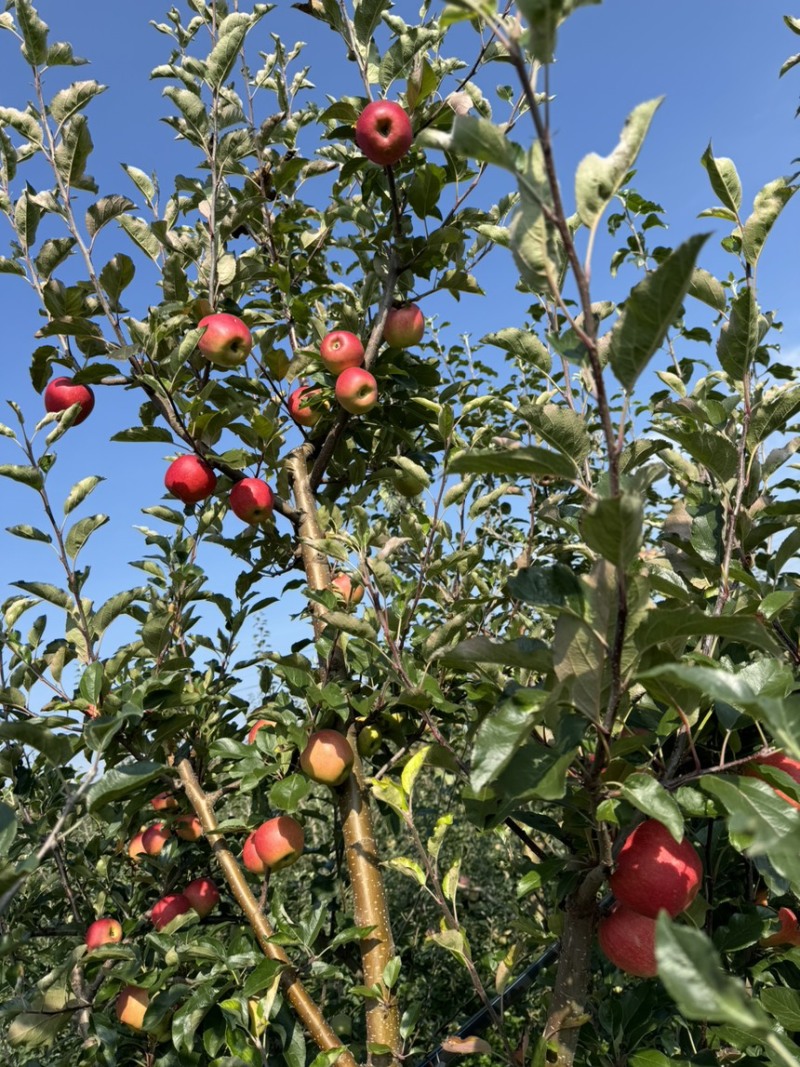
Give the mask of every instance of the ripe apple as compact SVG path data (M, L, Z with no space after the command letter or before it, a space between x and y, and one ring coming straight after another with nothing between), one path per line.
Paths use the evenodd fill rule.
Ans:
M210 496L216 487L217 477L209 464L197 455L189 454L181 456L172 462L167 470L164 481L167 491L185 503L196 503Z
M357 747L359 754L363 757L369 757L375 754L381 746L383 739L381 731L375 725L365 725L358 734L357 741Z
M176 835L182 840L192 842L200 839L203 835L203 830L199 818L193 814L182 814L175 817L173 824Z
M609 879L610 887L619 903L643 915L654 919L662 908L673 917L687 908L696 896L703 876L702 863L695 849L686 838L678 844L664 825L652 819L639 824L625 841L618 855L616 869Z
M360 114L355 127L355 141L368 160L383 166L395 165L408 151L414 138L410 119L406 111L396 103L385 99L369 103Z
M343 600L344 606L348 608L354 607L363 600L364 590L363 585L353 583L349 575L343 572L339 572L331 579L331 587L338 597Z
M151 799L151 805L155 811L160 811L174 809L179 806L176 798L170 792L164 792Z
M416 344L423 338L425 325L423 313L416 304L412 303L390 309L387 315L383 331L383 340L393 348L406 348Z
M267 870L267 865L262 861L255 848L254 840L255 834L255 830L247 838L243 846L242 859L243 864L248 871L257 875L264 875Z
M310 407L309 400L315 395L319 395L321 390L308 386L301 386L290 394L287 400L287 404L290 416L298 426L314 426L321 416L322 412L320 407Z
M61 412L76 404L80 404L80 410L72 425L78 425L86 419L93 409L95 402L93 391L86 385L75 383L71 377L61 376L52 379L45 388L44 395L45 408L47 412Z
M602 918L598 926L598 938L601 949L609 960L620 969L632 975L640 977L654 977L657 973L657 966L655 954L655 940L656 920L617 904L609 914Z
M182 895L188 900L190 905L202 919L210 913L220 900L220 894L215 884L208 878L198 878L185 887Z
M335 387L336 398L342 408L351 414L363 414L368 412L376 405L378 398L377 382L371 373L361 367L352 367L343 371L337 379Z
M163 896L151 909L151 919L157 931L161 930L177 917L191 910L192 906L188 898L182 892Z
M760 777L757 768L761 765L773 767L786 773L796 782L800 785L800 762L779 751L766 756L760 756L747 765L743 773L749 776ZM784 792L776 788L775 793L793 807L800 808L800 804Z
M783 945L800 946L800 925L794 912L790 908L783 907L778 910L778 918L780 926L777 932L760 940L759 944L764 947L770 947Z
M151 856L155 856L160 853L171 835L169 829L166 828L163 823L157 823L145 830L142 836L142 843L144 852Z
M302 827L292 816L284 815L272 818L264 823L254 832L253 839L255 850L262 862L273 871L289 866L298 860L304 848L304 832Z
M149 1003L149 996L146 989L130 985L126 985L120 991L115 1002L115 1012L120 1022L137 1030L142 1030L144 1017Z
M323 729L310 735L306 746L299 758L300 768L307 777L318 783L336 787L346 780L350 773L354 760L354 754L350 743L343 734L333 729Z
M273 728L277 725L275 721L266 719L259 719L250 729L247 735L246 741L251 744L254 743L256 735L261 728Z
M260 479L251 477L243 479L235 483L231 489L229 499L231 509L237 517L252 525L256 525L266 522L273 516L274 496L269 484Z
M201 328L205 328L205 332L198 342L199 351L212 363L226 369L236 368L245 362L252 348L253 340L249 329L242 319L235 315L227 313L217 313L205 316L197 325Z
M143 836L144 832L140 831L132 838L128 846L128 855L134 862L138 862L138 859L141 855L146 854L143 842Z
M327 369L335 375L340 375L345 369L360 367L364 358L364 348L359 338L351 332L343 330L336 330L326 335L320 345L320 356Z
M121 925L117 920L110 918L101 918L92 923L87 929L85 937L85 944L89 950L93 951L103 945L119 943L122 939L123 933Z

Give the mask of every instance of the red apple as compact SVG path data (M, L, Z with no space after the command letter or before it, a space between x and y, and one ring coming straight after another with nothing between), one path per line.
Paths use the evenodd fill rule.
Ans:
M385 99L369 103L360 114L355 127L355 139L358 146L369 160L382 166L387 166L397 163L408 151L414 138L410 119L406 111L396 103Z
M790 908L783 907L778 910L778 918L780 925L779 930L773 934L760 940L760 945L764 947L770 947L783 945L794 946L800 946L800 925L794 912Z
M255 850L262 862L273 871L289 866L298 860L304 848L304 833L301 825L292 816L282 815L271 819L264 823L254 832L253 839Z
M390 309L387 315L383 331L383 340L393 348L406 348L416 344L422 339L425 326L424 317L419 307L413 303Z
M703 867L697 852L686 838L678 844L663 824L651 819L639 824L625 841L618 855L616 868L609 881L611 890L621 905L654 919L663 908L673 917L689 907L699 890L703 874Z
M142 1030L144 1017L149 1003L149 996L147 990L136 986L126 985L120 991L115 1002L115 1012L120 1022L137 1030Z
M363 414L370 411L375 405L378 399L377 383L373 375L365 369L357 367L352 367L343 371L337 379L335 387L336 398L341 406L351 414Z
M151 805L155 811L160 811L174 809L179 806L176 798L170 792L164 792L151 799Z
M160 931L177 917L191 910L192 906L188 898L182 893L165 895L151 908L151 920L156 930Z
M320 356L327 369L335 375L339 375L348 368L360 367L364 358L364 348L359 338L351 332L343 330L336 330L326 335L320 345Z
M164 481L166 490L185 503L196 503L209 497L216 487L217 477L209 464L197 455L189 454L181 456L172 462L167 470Z
M303 426L313 426L319 419L322 413L320 406L310 407L309 400L315 395L319 395L321 390L308 386L301 386L290 394L287 400L289 414L296 424Z
M306 746L299 758L300 767L304 774L315 782L336 787L346 780L350 773L354 760L354 754L350 743L343 734L333 729L323 729L310 735Z
M243 846L242 859L243 864L248 871L257 875L264 875L267 870L267 866L261 859L256 850L254 842L255 830L247 838Z
M227 313L217 313L206 316L198 322L198 327L205 328L205 332L198 342L199 351L212 363L226 369L236 368L244 363L252 348L253 340L249 329L242 319L235 315Z
M274 728L276 725L275 720L259 719L250 729L247 735L247 743L254 743L256 735L261 728Z
M761 765L773 767L786 773L796 782L800 785L800 762L779 751L769 755L757 757L752 763L748 764L743 773L749 776L760 777L757 768ZM775 789L776 794L793 807L800 808L800 804L783 791Z
M193 814L182 814L175 817L173 824L176 835L182 840L192 842L200 839L203 835L203 830L199 818Z
M357 605L363 599L364 591L363 585L353 583L349 575L343 572L339 572L331 579L331 586L334 592L343 600L345 607L349 608Z
M655 954L655 940L656 920L617 904L610 913L601 920L598 926L598 938L601 949L610 961L621 970L638 977L654 977L657 973L657 966Z
M233 485L230 492L229 500L231 509L237 517L252 525L264 523L272 517L274 502L274 495L268 484L259 478L244 478Z
M61 412L76 404L80 404L80 410L72 425L78 425L86 419L93 409L95 402L93 391L87 386L75 383L71 377L61 376L52 379L45 388L44 395L45 408L47 412Z
M163 823L157 823L145 830L142 836L142 843L144 852L151 856L155 856L160 853L171 835L169 829L166 828Z
M183 891L183 896L188 900L190 905L202 919L210 913L220 900L220 894L215 884L208 878L199 878L187 885Z
M85 937L85 944L89 950L93 951L103 945L120 943L123 933L120 923L116 920L111 918L101 918L89 925Z
M143 831L140 831L132 838L128 846L128 855L134 862L138 862L138 859L141 855L146 854L143 842Z

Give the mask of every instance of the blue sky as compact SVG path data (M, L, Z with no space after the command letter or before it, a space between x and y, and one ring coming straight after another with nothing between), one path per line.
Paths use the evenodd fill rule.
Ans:
M702 266L727 272L733 262L717 251L725 224L695 217L714 201L699 159L711 139L716 154L733 157L742 178L746 206L765 182L792 171L792 159L800 154L800 125L793 117L800 93L800 68L779 81L778 70L798 41L783 25L784 3L762 0L607 0L601 6L582 8L562 31L551 83L556 157L567 202L571 202L572 174L584 153L612 151L626 115L638 102L665 94L638 164L637 189L666 208L670 229L663 241L675 244L700 229L715 233L703 254ZM95 146L90 169L104 192L134 193L119 165L123 162L159 172L165 196L173 173L191 169L193 156L158 119L168 112L161 81L149 81L149 70L167 58L170 42L147 23L164 20L165 4L151 0L39 0L39 13L50 24L52 40L67 40L92 64L74 70L71 79L93 78L111 87L88 109ZM141 540L132 527L150 522L139 510L160 501L167 446L134 447L107 442L113 432L136 423L137 401L120 390L100 390L92 419L65 435L51 481L57 503L73 482L91 473L107 478L78 515L103 510L113 521L95 535L90 552L93 571L88 591L98 602L115 590L139 583L139 574L125 564L141 554ZM19 401L31 426L43 409L30 384L27 367L39 321L36 302L20 280L0 275L0 314L4 323L4 368L0 398ZM436 300L424 309L450 322L450 337L469 332L476 339L488 331L522 324L525 302L514 293L514 273L509 254L498 249L481 279L490 299ZM782 344L794 363L800 346L800 302L797 298L798 248L797 204L791 203L769 242L758 274L762 307L778 309L785 326ZM332 32L282 0L262 24L265 49L269 32L279 33L287 42L308 41L306 57L319 95L360 94L355 65L339 61ZM7 583L19 578L59 581L58 567L46 548L3 535L0 598L8 596ZM31 95L30 76L10 35L0 33L0 105L22 106ZM3 524L41 522L34 493L4 480L0 484ZM610 287L605 266L608 250L601 242L595 257L593 299L623 296L622 282ZM209 548L201 560L222 589L236 572L220 549ZM158 297L142 275L128 293L128 304L137 315ZM506 112L490 91L494 82L511 81L509 68L494 66L481 80L501 120ZM493 176L484 193L488 201L506 190L505 178ZM9 443L0 438L0 462L20 462ZM412 21L416 3L398 0L394 10ZM275 612L269 630L298 636ZM5 253L8 234L0 222L0 255ZM70 73L55 72L51 93ZM116 240L117 250L130 251L122 233ZM522 123L514 134L523 143L528 134Z

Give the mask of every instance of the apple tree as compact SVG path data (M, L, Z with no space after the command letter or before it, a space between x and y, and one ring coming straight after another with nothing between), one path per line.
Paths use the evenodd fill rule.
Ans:
M186 0L166 12L158 78L184 167L167 193L150 159L130 160L113 187L93 178L92 102L105 87L71 69L83 63L27 0L11 0L1 18L3 56L33 95L0 106L0 199L7 244L0 268L7 293L27 284L41 307L29 330L32 395L9 397L0 472L23 512L7 532L30 548L31 570L11 581L0 630L0 896L3 1050L10 1064L258 1065L443 1063L464 1054L485 1063L625 1066L800 1063L800 925L800 755L797 450L800 385L778 342L779 319L758 294L758 266L797 186L782 176L745 192L733 161L708 148L701 158L711 203L698 232L658 245L668 215L633 168L661 101L647 100L625 117L617 146L588 143L574 176L558 173L553 152L555 58L561 24L590 0L424 0L416 14L389 0L317 0L293 6L324 29L359 90L342 96L335 67L309 71L302 48L276 34L272 5ZM148 463L166 482L140 503L142 548L131 579L116 565L111 595L97 595L107 515L89 513L101 443L96 413L134 395L138 416L113 428L132 465ZM487 303L481 340L459 336L442 309L482 298L482 279L501 258L517 268L519 302ZM62 493L57 458L80 434L82 470ZM48 550L59 563L58 580L37 563Z

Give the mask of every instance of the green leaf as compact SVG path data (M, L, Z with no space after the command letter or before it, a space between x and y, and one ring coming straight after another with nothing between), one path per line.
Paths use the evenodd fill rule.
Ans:
M741 204L742 192L741 183L735 166L732 160L724 157L714 158L710 143L700 160L706 170L713 190L723 205L737 216Z
M643 503L638 494L623 492L620 496L596 500L583 514L581 520L581 530L587 545L621 570L626 571L637 557L641 547L643 524Z
M54 162L59 175L69 188L93 188L93 182L85 177L85 167L93 147L86 116L78 114L68 121L64 128L61 142L57 145L54 155Z
M30 65L37 66L43 64L47 58L47 43L48 27L40 17L30 0L16 0L16 12L18 24L23 41L21 51L23 56Z
M161 250L160 242L143 219L124 214L120 218L120 224L131 239L143 252L155 262L158 258Z
M407 857L394 857L386 861L386 865L394 869L416 881L418 885L424 886L427 880L426 875L419 863Z
M51 535L29 525L22 524L6 528L9 533L13 535L24 539L38 541L50 544L53 541Z
M609 345L609 360L616 376L626 390L630 391L644 368L663 342L668 329L675 321L692 278L696 259L708 235L702 234L692 237L680 245L652 272L636 285L627 298L619 320L611 331Z
M10 1045L16 1047L36 1048L50 1045L59 1033L71 1020L74 1013L70 1011L55 1013L39 1013L23 1012L15 1015L8 1027L7 1038Z
M123 798L164 774L165 769L163 765L148 761L119 766L107 771L100 780L90 787L87 796L88 809L93 811Z
M486 637L475 637L461 642L447 651L441 660L443 666L476 669L478 664L487 663L530 670L546 670L549 663L549 648L545 642L532 638L519 638L504 642L496 642Z
M91 239L109 222L135 207L132 201L123 195L115 194L102 197L87 208L85 218L87 231Z
M107 87L91 80L77 82L58 92L53 98L49 106L50 113L57 123L62 124L73 115L85 108L92 99L105 91Z
M453 123L451 138L451 150L460 156L494 164L516 174L516 153L512 144L508 139L506 132L486 119L463 115L457 115Z
M135 274L135 266L131 258L123 253L118 253L102 268L99 276L100 284L110 298L113 303L117 303L123 290L133 282Z
M295 812L300 803L308 794L311 788L309 780L302 774L291 774L274 783L270 789L269 794L270 806L286 812Z
M565 406L547 403L543 405L533 404L524 406L523 415L537 435L554 448L578 464L588 456L592 447L592 441L584 418L575 411Z
M410 800L412 795L415 782L425 763L431 751L431 745L426 745L417 750L405 764L401 774L401 786L405 794Z
M135 603L145 599L147 591L141 587L124 591L113 595L101 605L93 615L91 620L92 630L97 637L101 637L110 624L118 617L123 614L128 613L128 609Z
M684 832L683 816L677 803L670 793L652 776L637 772L628 776L623 783L622 794L625 799L640 811L663 824L678 843L683 840Z
M511 251L522 280L534 294L551 298L559 289L560 278L565 256L562 242L555 227L549 220L553 214L553 205L540 142L536 140L528 155L524 173L518 177L520 196L520 206L509 229Z
M0 739L14 741L35 749L41 753L49 763L55 767L64 767L74 755L71 742L67 735L55 733L44 719L28 719L24 721L9 721L0 723Z
M356 39L362 46L367 47L370 43L376 29L380 24L383 13L391 8L391 0L360 0L356 7L353 22Z
M76 243L73 238L56 238L47 240L43 243L34 261L37 273L43 280L47 280L58 266L68 258Z
M576 614L581 615L584 595L580 581L572 569L563 564L554 564L550 566L538 566L522 569L508 581L509 591L514 598L537 607L559 607L568 606Z
M78 506L81 504L103 479L101 476L89 476L82 479L72 487L64 503L64 514L68 515Z
M216 43L208 57L205 68L205 82L213 89L219 89L230 73L242 47L249 28L249 18L233 25L228 33L221 37Z
M483 719L476 733L472 752L470 786L476 793L499 778L515 754L528 738L538 719L537 713L547 698L547 693L541 690L522 689L500 702L496 708Z
M528 364L549 374L552 362L550 352L544 344L532 331L513 328L505 328L499 331L485 335L481 340L481 344L489 344L507 351L523 364Z
M689 295L718 311L724 311L727 305L724 286L716 278L707 271L701 268L695 268L687 291Z
M65 610L71 609L74 603L71 594L48 583L33 581L24 581L20 580L11 584Z
M556 44L557 28L574 10L582 6L600 3L602 0L518 0L519 10L530 26L529 42L534 58L541 63L553 63Z
M260 962L245 980L242 990L245 997L255 997L271 987L276 978L280 975L285 968L285 964L277 960L265 959Z
M152 206L157 190L152 180L142 171L138 168L131 165L121 164L126 173L139 191L144 197L148 205Z
M35 489L41 489L43 485L43 480L41 472L38 468L29 466L4 464L6 465L0 465L0 477L6 477Z
M779 178L765 185L758 193L755 198L752 212L744 224L741 235L742 245L742 252L746 261L752 266L756 264L764 244L776 220L785 206L797 190L797 186L790 185L785 178Z
M661 104L663 96L638 105L627 118L616 147L608 157L602 157L594 153L585 156L577 168L575 182L575 192L577 211L582 223L591 229L596 225L606 207L620 188L625 177L632 167L638 155L656 110Z
M759 315L754 290L747 286L732 301L729 319L720 332L717 345L717 356L724 371L736 380L741 380L748 371L757 351L759 338Z
M152 426L139 426L120 431L112 436L109 440L121 442L155 442L172 443L173 439L169 431L162 427Z
M577 475L576 465L569 458L547 449L532 446L501 450L479 450L469 451L452 459L449 468L450 473L470 473L508 475L518 475L555 477L572 481Z
M73 561L94 532L107 523L109 519L108 515L98 514L80 520L72 526L67 535L65 542L65 550Z
M0 857L6 856L15 838L17 831L17 821L15 812L10 806L0 801Z

